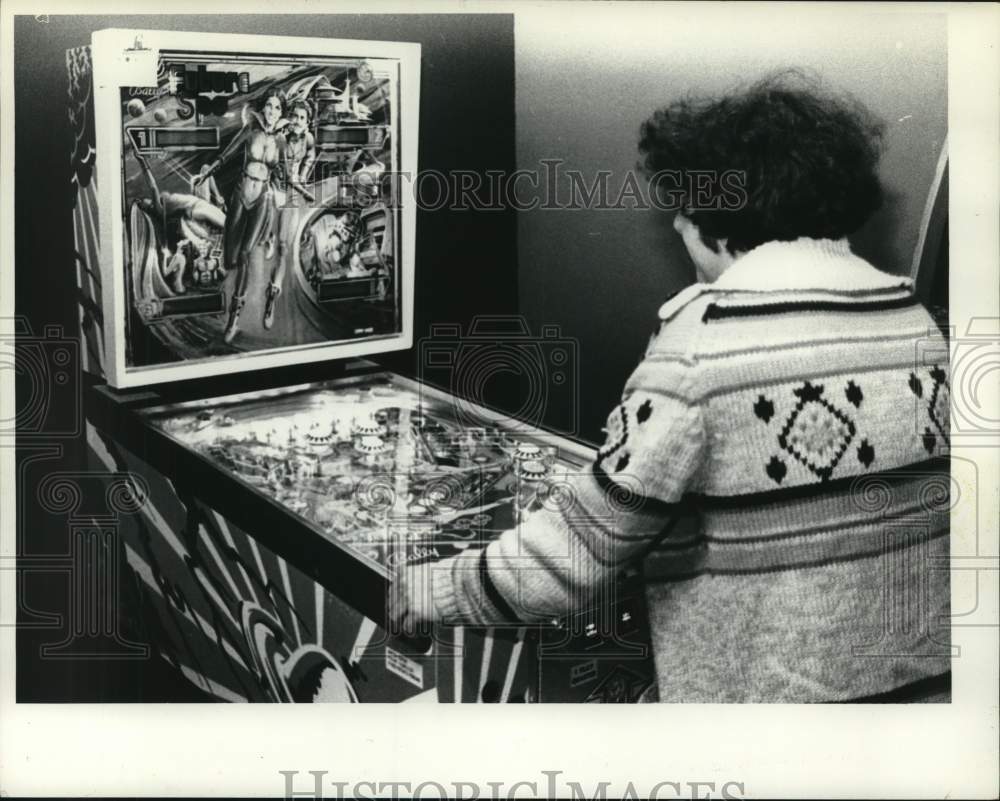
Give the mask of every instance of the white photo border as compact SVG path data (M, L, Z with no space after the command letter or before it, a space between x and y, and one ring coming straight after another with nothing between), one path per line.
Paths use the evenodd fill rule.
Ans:
M452 792L455 782L506 782L501 797L533 797L515 781L535 781L544 792L546 773L555 773L565 795L568 779L582 784L589 798L598 782L607 781L606 797L620 797L629 781L643 794L661 780L743 782L743 798L997 798L999 621L997 606L1000 452L992 446L953 451L977 462L982 493L962 498L979 505L982 569L956 569L951 583L954 610L973 597L986 602L981 625L955 628L952 640L963 649L955 664L951 704L875 705L645 705L621 707L582 705L358 705L16 704L16 460L13 446L0 450L0 788L5 795L275 797L284 795L284 771L295 771L297 798L311 797L312 771L322 771L323 798L346 797L364 781L442 782ZM972 319L1000 316L1000 241L996 225L1000 215L999 8L993 4L944 3L794 4L756 3L620 4L629 21L662 8L697 17L705 25L724 24L740 13L755 13L780 26L784 19L862 10L894 14L947 14L950 175L950 321L961 334ZM25 0L4 0L0 22L0 156L0 315L14 315L14 17L40 11ZM414 13L412 3L371 1L322 4L292 0L213 0L209 4L178 0L169 11L181 13ZM553 11L536 2L440 1L417 6L421 13L512 13L516 15ZM59 12L128 14L164 8L138 0L59 4ZM596 26L613 3L552 3L560 16L592 14ZM13 370L0 375L0 419L11 420L15 409ZM953 535L952 557L961 557L968 542ZM997 401L996 387L985 387L984 402Z

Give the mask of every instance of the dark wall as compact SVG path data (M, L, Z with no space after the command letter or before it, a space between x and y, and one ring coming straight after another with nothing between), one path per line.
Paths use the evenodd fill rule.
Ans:
M73 146L67 115L66 49L89 44L92 31L114 27L403 41L422 43L419 166L420 170L513 171L515 162L513 17L509 15L240 15L48 16L44 23L31 16L15 17L15 310L39 336L49 326L58 326L70 338L78 335L70 159ZM445 209L418 212L416 250L415 337L425 336L432 320L467 324L474 313L510 314L516 311L516 221L511 210L480 214ZM32 568L25 557L18 639L18 700L152 700L170 692L170 675L159 675L156 665L122 662L39 659L39 646L64 639L69 610L65 575ZM67 553L69 533L64 519L44 513L33 496L37 483L52 472L85 469L85 446L82 436L47 437L43 421L38 437L18 439L18 458L31 469L19 470L18 524L31 555ZM81 395L72 385L46 395L48 420L72 418ZM415 371L414 351L385 356L385 365L406 372ZM58 615L37 629L27 625L40 618L28 609ZM18 402L24 403L30 388L22 373L18 375ZM185 698L182 687L174 689L174 697Z

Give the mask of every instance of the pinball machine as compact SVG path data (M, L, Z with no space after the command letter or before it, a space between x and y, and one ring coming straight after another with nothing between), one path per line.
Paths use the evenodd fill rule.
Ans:
M426 639L395 637L387 630L386 599L397 570L410 563L435 560L484 545L545 503L566 476L590 467L593 449L426 382L385 370L365 357L413 347L413 286L428 265L414 265L415 208L394 189L392 177L416 170L420 57L418 44L114 30L96 32L90 47L68 52L70 116L75 132L75 227L82 347L88 378L85 401L89 466L105 483L115 525L89 533L117 551L138 589L140 613L158 656L214 699L232 701L634 702L656 696L639 577L626 569L614 598L572 618L537 627L441 627ZM556 340L536 358L565 360Z

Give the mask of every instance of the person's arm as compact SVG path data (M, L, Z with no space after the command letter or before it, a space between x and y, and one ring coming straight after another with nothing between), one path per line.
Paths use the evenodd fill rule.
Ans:
M210 176L208 180L209 193L213 203L221 208L225 209L225 200L218 188L217 184L214 177Z
M504 533L484 549L471 549L459 556L403 572L390 605L392 622L405 631L426 622L459 623L473 625L543 621L561 617L583 608L614 581L626 562L641 555L654 545L677 514L677 506L690 485L704 454L706 437L695 378L698 371L683 360L647 359L629 379L621 404L608 416L607 439L593 464L549 496L548 507L532 514L518 527Z
M250 132L250 126L249 121L245 121L243 126L233 137L226 146L208 166L209 167L198 174L194 179L194 185L196 186L208 179L217 171L242 144Z
M162 216L164 213L161 196L158 185L145 157L134 148L134 155L146 180L152 194L152 203L158 215Z

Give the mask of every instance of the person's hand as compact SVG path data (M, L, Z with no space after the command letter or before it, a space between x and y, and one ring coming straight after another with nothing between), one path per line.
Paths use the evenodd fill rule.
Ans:
M408 566L400 569L390 587L388 610L389 623L393 634L406 637L412 637L428 634L433 623L439 622L431 591L431 580L434 563L429 562Z
M192 186L197 187L202 183L217 169L218 165L215 161L211 165L202 165L198 174L192 180Z

